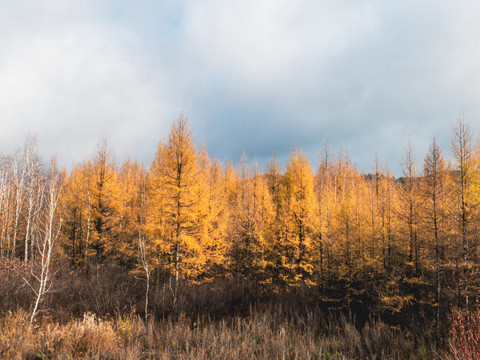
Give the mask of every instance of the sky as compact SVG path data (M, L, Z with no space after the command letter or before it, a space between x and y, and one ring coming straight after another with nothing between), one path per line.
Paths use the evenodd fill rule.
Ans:
M211 157L237 162L244 151L248 157L264 167L274 151L283 165L293 148L303 149L315 167L326 137L332 153L342 149L362 171L370 172L376 155L381 164L400 176L402 156L410 133L419 169L434 135L447 157L451 152L452 125L462 113L476 131L480 115L480 1L300 0L293 1L279 0L132 1L122 0L0 0L0 154L10 153L22 146L27 133L37 134L40 152L46 157L56 153L60 162L67 167L92 156L100 139L106 136L120 162L128 157L148 164L154 157L158 142L167 138L171 122L183 111L188 115L197 146L205 144Z

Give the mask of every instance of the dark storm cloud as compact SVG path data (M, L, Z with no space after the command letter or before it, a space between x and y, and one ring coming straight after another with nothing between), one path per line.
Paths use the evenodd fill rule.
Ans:
M400 174L400 164L409 131L416 145L417 160L421 162L433 135L437 136L445 152L449 152L449 141L452 123L464 108L467 119L475 124L480 115L478 100L480 91L480 24L476 19L480 6L476 2L430 1L262 1L145 1L140 4L127 1L78 1L64 2L51 0L40 4L32 1L6 2L0 14L0 29L4 35L0 41L0 107L2 152L21 144L27 130L37 133L42 148L48 153L57 152L67 165L92 153L97 140L108 133L120 159L130 154L137 159L152 160L158 140L167 136L170 121L182 110L189 114L197 142L206 144L211 154L223 160L229 158L236 162L244 151L264 165L274 150L282 160L287 159L292 147L304 148L315 165L326 135L333 151L341 146L363 170L370 171L376 151L380 161Z

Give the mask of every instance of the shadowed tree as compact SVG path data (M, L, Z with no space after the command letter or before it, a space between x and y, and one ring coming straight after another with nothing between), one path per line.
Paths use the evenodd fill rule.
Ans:
M99 142L93 164L93 170L94 180L92 192L92 227L91 245L94 251L97 264L105 260L109 252L116 247L115 242L118 238L119 208L119 194L120 188L118 182L118 176L112 151L105 137Z
M418 234L418 198L419 180L416 172L416 168L413 144L409 136L407 149L406 147L402 164L403 176L402 203L401 217L407 225L408 241L408 258L410 263L414 263L417 274L419 270L419 257Z
M464 301L467 311L469 307L469 275L470 247L473 246L473 256L476 257L476 236L473 236L473 243L471 243L472 233L472 217L476 205L477 187L476 163L477 161L469 123L465 121L462 113L454 126L452 144L453 149L455 176L454 175L455 191L457 198L457 221L462 244L463 276L463 283ZM460 297L460 286L458 296Z
M424 160L424 182L423 187L425 199L424 203L426 227L429 229L428 234L433 234L433 246L435 250L435 254L434 261L436 289L436 320L437 332L439 332L440 322L440 303L441 289L440 274L441 258L440 253L443 246L443 236L444 230L441 226L445 217L444 200L446 183L447 171L446 165L441 151L437 143L435 137Z

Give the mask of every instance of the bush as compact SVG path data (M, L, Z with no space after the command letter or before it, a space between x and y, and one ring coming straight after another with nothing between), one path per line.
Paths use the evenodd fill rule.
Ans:
M451 353L454 359L463 360L471 360L480 359L480 310L478 307L470 312L466 312L459 310L454 311L454 316L449 344Z
M31 266L18 259L9 259L0 257L0 313L21 308L28 308L33 301L33 292L26 284L25 279L30 280L31 276Z

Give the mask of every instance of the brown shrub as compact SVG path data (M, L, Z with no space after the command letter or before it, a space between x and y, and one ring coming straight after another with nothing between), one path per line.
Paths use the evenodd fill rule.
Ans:
M31 275L31 266L18 259L14 259L0 258L0 313L10 310L16 310L21 307L26 308L33 302L33 292L26 286L25 279L30 279Z
M466 312L459 310L454 311L454 316L449 344L451 353L454 359L463 360L471 360L480 359L480 309L477 308L469 312Z

